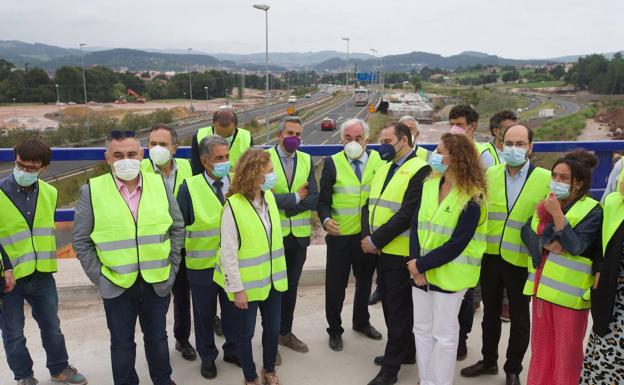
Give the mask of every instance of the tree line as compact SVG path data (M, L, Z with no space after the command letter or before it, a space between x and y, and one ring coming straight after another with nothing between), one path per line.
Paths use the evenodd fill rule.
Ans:
M580 58L578 62L569 73L565 77L566 81L574 84L579 88L588 90L594 93L607 94L624 94L624 59L622 53L620 52L615 54L611 61L602 55L596 54Z

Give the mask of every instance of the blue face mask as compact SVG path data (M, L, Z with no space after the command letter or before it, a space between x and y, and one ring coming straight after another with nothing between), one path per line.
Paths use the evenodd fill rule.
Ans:
M13 175L16 181L19 185L23 187L27 187L32 185L37 182L39 176L39 172L34 173L30 173L22 170L16 167L15 167L13 171Z
M570 194L570 190L571 186L568 184L560 182L551 181L550 185L550 189L557 199L560 200L567 198Z
M526 162L526 151L524 148L512 146L504 146L502 156L505 162L509 165L515 167L522 165Z
M448 168L448 167L449 166L442 163L444 156L438 153L431 153L431 155L428 161L428 163L436 173L444 174Z
M271 173L265 175L264 178L264 182L260 187L262 191L266 191L270 190L275 186L277 179L275 172L271 172Z
M214 176L220 178L224 177L229 174L231 166L229 161L224 161L226 162L216 163L213 166L213 172Z

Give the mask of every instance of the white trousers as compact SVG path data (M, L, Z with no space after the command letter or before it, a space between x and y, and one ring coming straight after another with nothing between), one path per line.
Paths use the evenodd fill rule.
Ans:
M420 385L452 385L455 371L459 333L458 313L466 290L454 293L443 293L432 291L425 291L413 286L412 290L414 319L414 329L417 362L420 379Z

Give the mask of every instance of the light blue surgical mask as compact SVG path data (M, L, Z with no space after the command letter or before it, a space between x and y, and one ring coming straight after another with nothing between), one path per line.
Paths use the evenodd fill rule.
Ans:
M570 194L570 190L571 186L568 184L560 182L552 181L551 181L550 185L550 189L551 191L555 196L558 200L566 199Z
M229 161L224 161L226 162L216 163L213 166L213 173L215 177L222 178L229 174L231 166Z
M431 153L428 163L436 173L444 174L448 168L448 165L443 164L442 162L444 157L441 154L433 152L435 153Z
M526 158L527 150L523 148L514 146L504 146L502 156L505 162L509 165L513 167L521 166L526 162Z
M19 185L23 187L27 187L32 185L37 182L39 176L39 172L33 173L27 172L16 167L15 167L13 171L13 175L16 181Z
M261 186L261 191L266 191L270 190L275 186L277 179L275 172L267 173L264 177L264 182Z

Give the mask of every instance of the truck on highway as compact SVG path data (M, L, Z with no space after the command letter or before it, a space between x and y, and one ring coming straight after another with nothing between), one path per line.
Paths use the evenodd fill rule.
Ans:
M355 106L365 106L368 104L369 98L368 90L365 88L360 88L354 91L355 102Z
M554 117L554 109L550 108L544 108L546 109L541 109L538 113L538 117L542 119L549 119Z

